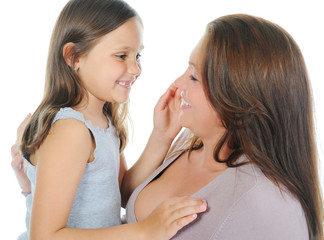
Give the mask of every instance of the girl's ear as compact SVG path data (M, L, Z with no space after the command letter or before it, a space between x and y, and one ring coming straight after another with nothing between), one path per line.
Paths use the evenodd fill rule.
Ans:
M63 48L63 57L68 66L72 67L70 68L74 68L76 67L72 65L75 65L77 63L77 59L74 59L75 48L75 44L71 42L69 42L65 44Z

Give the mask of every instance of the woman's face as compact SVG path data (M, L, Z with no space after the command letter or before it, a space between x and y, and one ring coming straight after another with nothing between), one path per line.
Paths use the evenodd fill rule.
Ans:
M191 54L188 67L184 74L178 78L175 82L176 87L178 87L181 91L182 100L181 105L180 121L181 125L188 128L197 135L200 136L207 134L213 134L217 131L224 130L221 120L215 109L213 108L206 95L203 86L200 72L198 59L199 55L200 43L194 49Z

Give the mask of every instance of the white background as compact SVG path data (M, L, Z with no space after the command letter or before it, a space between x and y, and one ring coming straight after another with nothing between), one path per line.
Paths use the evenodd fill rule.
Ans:
M141 76L133 87L131 95L131 113L134 125L134 136L126 151L128 165L131 166L141 153L152 128L152 113L154 105L159 97L176 78L182 74L187 66L189 54L202 35L208 22L222 15L237 13L246 13L262 17L278 24L287 30L298 43L304 55L312 85L314 97L316 114L316 127L319 157L323 159L324 114L320 104L324 102L323 91L324 22L322 14L324 9L320 0L274 0L265 2L261 0L229 0L225 1L211 0L166 0L162 1L150 0L127 0L141 14L144 24L144 48L142 61L143 71ZM1 112L1 139L0 150L1 156L0 179L1 188L0 205L0 239L14 239L25 229L24 222L25 211L24 198L21 194L10 165L11 158L10 147L15 141L16 129L19 124L29 112L33 112L41 100L43 91L46 59L51 32L57 17L67 0L28 0L30 1L18 0L14 1L0 1L0 17L1 37L0 66L1 92L0 96ZM322 186L324 168L320 167Z

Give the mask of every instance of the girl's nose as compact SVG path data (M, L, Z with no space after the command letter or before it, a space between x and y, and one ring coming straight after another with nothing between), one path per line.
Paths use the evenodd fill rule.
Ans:
M137 61L132 61L132 64L131 62L128 68L128 72L132 75L136 76L137 78L141 73L141 64Z

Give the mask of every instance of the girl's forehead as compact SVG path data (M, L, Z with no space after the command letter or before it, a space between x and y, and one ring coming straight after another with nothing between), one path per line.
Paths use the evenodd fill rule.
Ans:
M139 51L143 49L144 48L143 43L143 28L141 24L136 18L132 18L114 30L101 37L98 42L98 45L109 46L109 48L121 50L134 50Z

